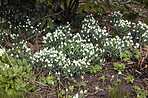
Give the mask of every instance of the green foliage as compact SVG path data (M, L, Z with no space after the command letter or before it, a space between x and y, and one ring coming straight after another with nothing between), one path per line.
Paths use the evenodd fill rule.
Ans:
M115 38L106 38L105 42L102 48L103 48L104 52L103 53L104 56L109 59L114 60L118 59L120 57L121 43L119 37L118 36Z
M133 55L137 58L141 58L142 54L141 53L138 49L136 49L132 52L136 55Z
M130 51L125 50L125 52L124 50L121 54L121 58L126 62L127 61L131 61L131 59L133 55Z
M102 45L105 40L105 39L108 35L107 30L106 32L106 28L105 26L102 30L98 24L97 25L98 21L96 21L93 17L91 13L91 15L87 15L86 18L85 17L83 21L82 28L81 33L80 33L83 39L84 39L88 42L90 42L94 44L94 45L99 44L99 46L103 46Z
M65 97L66 92L63 90L61 90L59 94L59 97L62 98L63 98L64 95Z
M100 71L102 70L102 66L98 65L94 65L96 66L91 66L90 71L90 73L95 73L95 74Z
M0 24L0 29L3 28L7 29L7 31L11 32L12 35L15 35L15 39L13 39L14 42L14 40L19 40L20 38L37 37L41 34L53 31L55 29L56 25L59 25L59 22L63 24L64 24L68 21L71 22L72 20L72 25L77 28L81 28L82 24L81 23L81 18L76 24L75 18L76 14L78 17L85 13L99 12L101 16L109 10L112 9L119 11L123 13L128 10L130 13L129 15L124 15L127 16L138 16L139 14L137 10L132 5L133 1L126 0L121 0L120 2L117 0L110 1L108 0L105 1L101 0L99 1L95 0L81 0L83 1L77 0L38 0L28 1L30 0L24 1L20 1L16 2L16 0L9 2L8 1L10 0L6 0L1 2L0 10L3 10L0 12L2 18ZM122 29L123 33L127 29ZM147 5L147 1L143 1L145 5L145 2ZM91 39L96 42L96 39ZM8 39L12 41L12 40L12 39L6 38ZM134 14L131 15L131 13L134 13ZM18 36L18 32L20 33ZM125 33L120 34L121 35Z
M40 83L41 82L45 84L54 84L55 80L55 77L51 76L46 76L48 77L43 77L40 79Z
M96 4L92 2L94 0L87 0L87 3L85 3L79 7L77 11L78 13L82 13L83 11L88 12L91 10L92 12L92 10L95 11L96 11L94 8Z
M74 87L73 86L69 86L68 88L72 93L74 91Z
M122 21L120 21L118 20L117 20L115 25L113 27L115 36L116 35L118 35L122 40L124 36L127 35L128 31L129 33L129 27L130 29L128 22L125 22L125 24L121 24L124 22ZM119 21L119 23L118 25L118 21Z
M139 98L147 98L148 94L148 92L138 86L133 86L136 91L137 96L139 96Z
M146 0L134 0L137 1L139 3L143 4L145 8L148 8L148 1Z
M97 63L99 66L103 65L104 61L103 59L102 61L101 49L98 48L98 42L92 43L94 42L88 41L88 39L84 36L88 36L87 35L83 26L82 32L84 32L80 34L78 33L72 34L71 31L70 25L68 22L66 26L61 26L56 29L54 33L48 33L44 36L43 37L43 43L45 44L46 48L45 48L39 52L37 52L31 57L32 61L32 62L38 69L38 71L42 71L45 67L51 74L55 74L57 75L61 78L66 78L71 77L75 75L81 75L89 71L89 70L93 70L92 72L99 70L98 67L98 66L94 66L97 61ZM96 26L94 25L97 23L93 23L93 25L90 25L90 29L93 28L95 28L89 32L92 37L94 30L96 35L96 37L94 36L95 39L98 40L103 43L104 37L99 38L98 35L100 35L104 34L104 36L108 36L104 33L105 31L106 30L102 30L99 26L98 28L98 32L97 30L95 31ZM83 19L86 21L91 19L88 18L93 18L89 16L87 19ZM84 24L87 25L88 22ZM90 67L93 66L92 68Z
M144 44L147 44L148 38L147 32L148 26L144 23L143 23L140 21L138 21L138 23L131 22L126 20L118 19L120 20L115 20L111 22L115 25L113 26L114 32L114 34L120 37L121 39L121 43L123 44L124 42L124 47L127 48L131 47L132 45L135 48L139 48L139 46L144 46Z
M118 94L121 81L122 80L117 79L119 80L115 80L117 81L113 82L113 86L111 88L111 86L108 88L106 88L110 90L109 91L111 98L118 98L119 96L119 94ZM120 81L120 82L119 83L119 81Z
M11 44L10 43L10 47L11 47L13 48L9 48L7 51L7 53L13 57L18 59L19 57L19 59L28 58L31 56L31 48L29 47L29 43L26 41L23 40L19 42L15 42Z
M138 21L138 23L136 24L133 23L133 27L131 31L131 32L133 39L132 39L134 43L135 44L139 44L140 46L144 46L144 44L148 43L148 33L147 28L148 30L148 25L145 25L147 24L140 22L142 21Z
M117 70L119 72L120 71L124 71L125 67L125 65L123 63L119 64L120 63L116 63L112 64L114 65L114 70Z
M96 91L95 94L96 92L96 94L100 92L98 91L103 91L103 89L102 89L98 86L95 87Z
M37 0L38 4L41 6L48 5L44 7L47 8L51 8L49 9L53 12L56 12L54 16L58 16L55 18L59 18L60 21L64 23L65 23L71 19L71 18L75 16L76 13L79 6L79 0L55 0L57 1L53 0L45 0L47 1L43 0ZM50 14L49 15L50 17Z
M7 55L2 55L4 56L0 57L0 91L4 93L0 96L6 96L13 97L18 95L19 96L23 96L23 92L27 92L33 89L34 85L34 83L32 79L30 78L34 76L33 75L31 72L31 68L29 64L28 64L26 59L21 60L17 59L13 59L9 57L9 59L5 56Z
M133 83L134 81L134 80L133 76L129 75L130 76L127 76L125 80L126 80L127 83L131 83L129 82Z
M125 98L129 98L128 92L127 94L121 90L120 89L120 85L122 81L120 79L119 80L117 75L117 80L115 81L114 79L112 86L111 88L111 86L108 88L106 89L109 89L110 98L120 98L118 97Z
M102 76L98 78L100 79L98 80L102 80L104 84L105 78L106 77Z

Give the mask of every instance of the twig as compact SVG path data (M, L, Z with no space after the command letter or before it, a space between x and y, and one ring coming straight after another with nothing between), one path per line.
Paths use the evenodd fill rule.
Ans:
M35 82L44 86L49 86L47 85L37 81L35 81Z
M48 96L56 94L56 92L48 94Z

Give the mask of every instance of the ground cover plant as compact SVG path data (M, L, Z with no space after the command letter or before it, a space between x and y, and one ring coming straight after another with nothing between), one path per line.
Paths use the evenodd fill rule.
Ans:
M0 69L0 89L1 93L0 95L2 98L9 97L18 97L23 96L23 92L27 92L33 89L33 88L35 84L31 79L32 76L33 78L33 75L31 71L30 65L28 64L26 59L21 60L17 59L17 60L11 57L8 57L8 53L7 55L5 49L0 49L0 66L1 64Z
M95 14L89 14L85 16L82 20L81 29L75 31L75 30L72 26L72 22L70 21L61 26L61 24L57 26L52 24L53 20L49 18L42 22L32 26L33 21L26 16L26 24L21 27L20 22L18 26L14 27L16 31L4 29L2 28L0 31L0 44L0 85L1 97L29 97L38 98L42 97L49 98L47 97L60 98L90 98L94 97L107 98L109 97L114 98L122 97L125 98L140 97L145 98L147 97L148 83L148 79L147 75L148 67L147 68L148 60L148 25L140 21L129 21L124 19L122 14L118 11L119 12L114 12L104 18L101 22L95 18ZM24 27L27 33L23 37L23 32L20 30ZM100 15L103 14L99 12L96 14ZM85 11L87 9L82 7Z

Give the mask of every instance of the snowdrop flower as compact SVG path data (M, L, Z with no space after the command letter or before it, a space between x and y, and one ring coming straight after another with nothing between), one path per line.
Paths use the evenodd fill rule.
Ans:
M84 93L87 93L87 90L84 90Z
M97 85L95 88L96 90L100 88L98 87Z
M118 74L122 74L121 70L120 72L119 70Z
M112 75L112 78L114 78L114 75Z
M82 89L80 92L81 93L83 93Z
M72 97L74 98L78 98L78 93L74 96Z
M67 71L70 72L70 70Z

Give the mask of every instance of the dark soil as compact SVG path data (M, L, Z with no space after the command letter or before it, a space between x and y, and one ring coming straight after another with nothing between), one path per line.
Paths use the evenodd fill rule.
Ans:
M86 84L87 84L87 88L91 89L89 90L90 91L85 94L88 95L86 98L110 98L109 90L107 89L105 89L113 86L113 82L116 80L118 73L118 72L113 69L113 64L111 61L110 63L106 63L106 65L105 65L103 70L95 75L86 74L85 77L86 78L82 81L87 81ZM136 98L136 94L133 88L133 86L138 86L148 91L148 83L147 85L145 81L144 81L148 76L145 76L145 78L138 77L134 75L134 71L130 71L132 70L132 67L127 69L121 74L119 74L118 79L121 79L122 83L118 85L120 86L119 91L119 92L123 93L120 95L126 94L124 95L129 94L129 98ZM129 75L135 76L134 77L135 80L133 84L131 83L126 83L125 78ZM96 86L100 86L98 87L104 90L99 92L100 93L95 94L95 88ZM99 81L99 77L102 77L100 76L105 76L105 79L104 84L100 79ZM132 66L127 64L126 64L126 66ZM111 77L114 76L114 78Z

